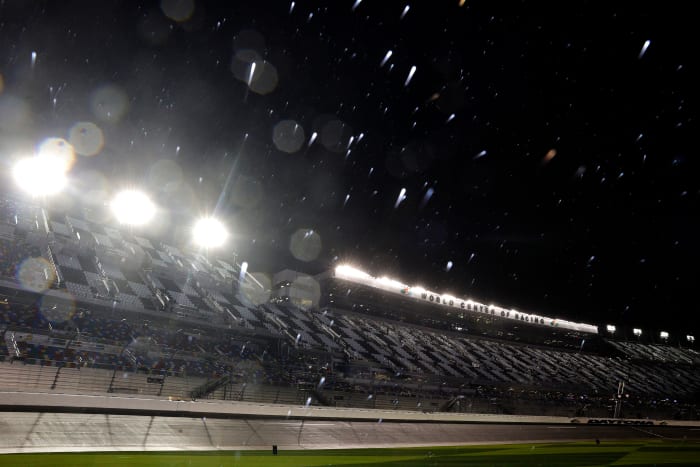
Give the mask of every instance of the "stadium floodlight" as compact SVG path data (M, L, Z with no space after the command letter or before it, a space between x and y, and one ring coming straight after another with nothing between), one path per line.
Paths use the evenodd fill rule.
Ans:
M634 328L633 330L633 334L638 337L640 337L642 334L642 330L638 328Z
M688 342L693 343L694 343L695 339L693 335L687 335L686 337Z
M16 163L13 169L13 176L18 186L24 191L33 196L47 196L56 194L62 190L65 186L67 181L66 176L66 167L65 163L62 159L48 155L40 154L40 155L21 159Z
M128 189L117 194L111 203L111 208L117 219L121 223L133 226L142 225L151 220L155 214L156 210L156 206L145 193L135 190Z
M606 330L610 333L612 334L616 332L616 327L617 326L608 324L606 327Z
M360 270L348 265L342 264L343 265L338 265L335 269L336 276L339 276L351 279L373 279L370 275Z
M660 334L660 338L663 340L667 340L669 336L669 333L665 331L661 331Z
M198 220L193 229L193 236L194 242L200 246L207 248L215 248L224 244L228 237L228 232L225 226L217 219L211 217L207 217Z
M406 287L405 285L400 282L390 278L384 276L374 280L378 283L376 284L381 284L390 287L402 289L402 288Z

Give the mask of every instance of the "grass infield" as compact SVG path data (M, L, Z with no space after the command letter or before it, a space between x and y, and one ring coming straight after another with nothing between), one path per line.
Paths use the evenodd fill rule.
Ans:
M210 467L227 466L319 466L368 465L400 467L413 466L604 466L612 465L637 466L659 465L688 466L700 466L700 442L639 441L635 442L602 442L599 446L592 442L496 445L441 447L321 450L280 450L276 456L270 451L207 451L185 452L129 452L0 454L0 465L5 466L180 466Z

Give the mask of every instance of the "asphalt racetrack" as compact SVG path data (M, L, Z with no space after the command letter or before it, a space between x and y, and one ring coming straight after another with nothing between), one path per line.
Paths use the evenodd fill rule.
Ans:
M655 440L700 441L700 428L663 426L600 426L580 424L560 425L528 424L418 423L375 421L294 420L276 419L226 419L72 413L0 412L0 453L39 452L213 450L269 449L276 444L280 450L319 449L381 448L404 446L448 446L478 444L501 444L531 442L587 441L593 443L597 439L604 443L613 440Z

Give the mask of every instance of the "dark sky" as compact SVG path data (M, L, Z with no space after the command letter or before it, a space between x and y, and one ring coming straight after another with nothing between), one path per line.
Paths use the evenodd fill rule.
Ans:
M125 183L147 189L169 215L158 226L167 241L184 241L189 219L209 211L225 219L233 234L233 245L256 271L272 272L288 267L314 273L346 261L371 272L457 295L576 320L645 326L660 320L690 321L697 310L699 181L693 132L697 109L692 90L698 83L695 25L689 2L549 2L429 1L227 2L171 0L156 2L2 0L0 6L0 157L8 166L14 155L49 137L67 137L76 122L94 122L104 133L104 148L94 157L79 156L72 170L73 188L56 203L98 206Z

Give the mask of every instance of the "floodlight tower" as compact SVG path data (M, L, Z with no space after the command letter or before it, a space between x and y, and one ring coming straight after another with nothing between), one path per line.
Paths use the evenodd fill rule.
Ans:
M618 383L618 387L615 401L614 414L613 418L620 418L621 414L625 385L625 381L621 381Z

